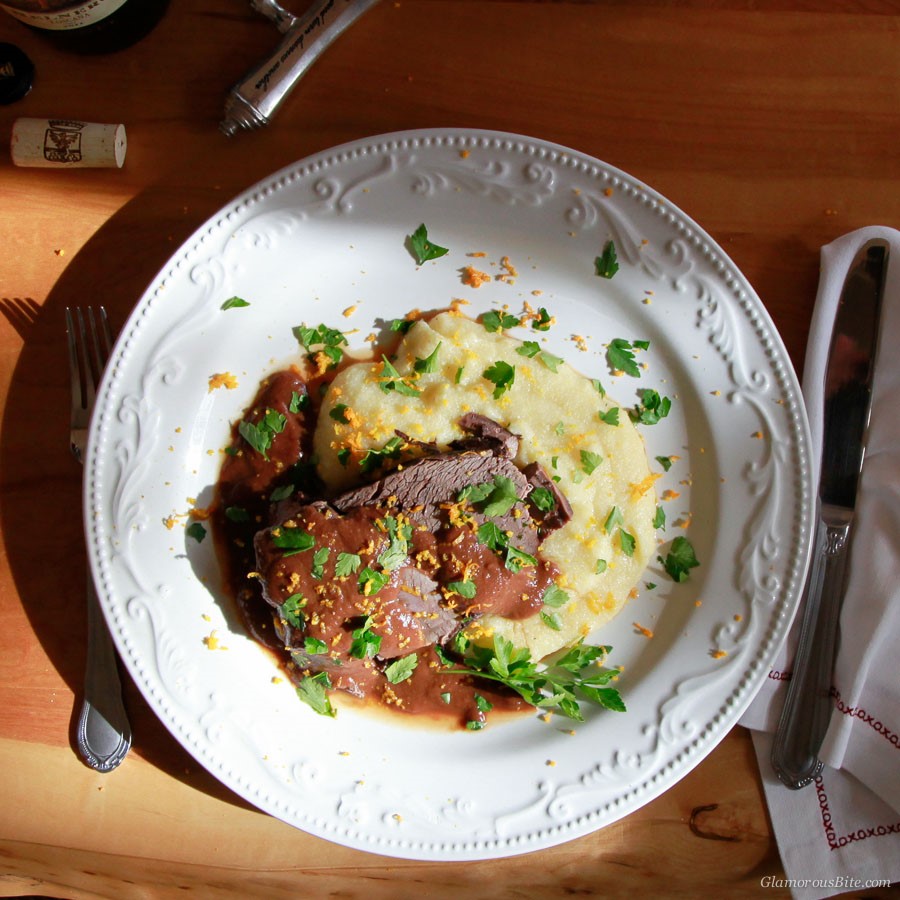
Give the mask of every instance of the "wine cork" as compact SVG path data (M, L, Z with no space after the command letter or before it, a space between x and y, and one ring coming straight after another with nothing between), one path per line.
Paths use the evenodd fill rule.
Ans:
M18 118L13 125L10 149L13 163L18 166L29 167L60 168L108 167L121 168L124 163L127 143L124 125L93 123L67 119Z

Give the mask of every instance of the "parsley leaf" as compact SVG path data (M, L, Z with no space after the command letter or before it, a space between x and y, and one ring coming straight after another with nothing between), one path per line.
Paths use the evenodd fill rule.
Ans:
M222 303L220 310L225 310L250 306L249 302L237 296L233 296Z
M633 377L640 377L640 370L635 360L632 343L624 339L618 338L612 340L608 346L607 355L609 363L613 370L623 372Z
M544 709L551 709L577 721L584 721L579 703L584 700L614 711L626 711L618 691L607 686L619 674L617 670L599 667L599 663L608 653L611 648L584 646L580 643L562 656L540 668L533 662L528 649L516 648L507 638L497 635L491 648L473 646L462 661L463 668L450 670L459 674L469 674L503 684L516 692L532 705Z
M633 557L636 542L635 537L620 527L618 534L619 534L620 546L624 555L628 557Z
M590 451L582 449L580 452L581 466L585 474L590 475L599 467L603 460L603 458L600 454Z
M510 389L514 382L515 378L515 367L502 360L498 360L492 365L485 369L482 374L483 377L494 384L493 398L497 399Z
M536 318L532 320L532 329L540 331L548 331L554 321L548 312L545 307L540 307Z
M388 681L392 684L397 684L411 677L418 664L418 658L415 652L410 655L396 659L389 665L385 668L385 675Z
M666 514L664 508L658 505L656 508L652 523L654 529L666 528Z
M315 543L313 536L300 528L279 527L272 530L271 535L272 542L276 548L288 551L284 553L285 557L294 555L312 548Z
M361 627L354 630L351 635L352 640L349 654L355 658L362 659L375 656L379 651L382 639L380 635L374 634L371 630L373 623L373 618L368 616Z
M321 324L314 328L304 325L296 326L291 330L295 337L311 357L320 351L329 359L329 368L336 366L343 358L343 346L347 345L347 340L343 333L336 329Z
M316 550L313 556L313 560L311 568L311 574L313 578L322 579L324 575L324 566L329 558L331 551L330 547L324 546Z
M688 579L690 570L700 564L695 555L694 548L685 537L679 536L673 540L666 558L658 557L659 561L663 564L666 571L674 581L681 583Z
M444 256L449 252L448 248L439 246L431 242L428 237L427 229L423 222L409 237L409 245L418 265L422 265L426 262Z
M360 467L363 472L368 472L383 465L385 459L397 459L403 447L403 440L399 436L395 436L387 441L383 447L379 449L368 449L360 460Z
M392 391L407 396L418 396L421 391L403 378L395 367L390 362L386 356L382 355L383 367L379 377L379 387L386 394Z
M361 564L361 558L359 555L346 552L340 552L337 557L335 565L335 577L346 577L357 572Z
M655 459L661 466L665 472L669 471L673 463L672 458L667 456L656 456Z
M378 571L368 566L359 573L358 586L361 593L368 597L378 593L388 582L390 577L387 573Z
M316 674L304 677L296 687L296 694L317 713L331 717L336 715L327 693L331 686L330 680L326 672L320 672Z
M252 448L268 459L268 451L272 444L274 436L282 432L286 426L286 416L271 409L267 409L259 422L255 423L245 420L240 422L238 426L238 432Z
M604 524L604 531L608 534L610 534L615 526L621 525L624 520L623 514L622 513L618 506L613 506L610 511Z
M542 487L535 487L528 495L528 501L536 507L540 512L548 512L555 508L556 501L552 493L549 489Z
M671 400L667 397L661 397L657 391L652 389L646 389L642 391L640 405L628 412L631 418L636 424L652 425L656 424L663 418L667 416L671 408Z
M414 371L421 374L430 374L436 372L438 367L437 360L439 350L441 346L442 342L438 342L431 354L424 358L416 358L414 365Z
M303 622L302 608L306 606L307 601L302 594L293 594L285 599L280 608L280 614L285 621L294 628L300 628Z
M619 413L620 411L618 407L614 407L604 412L598 413L600 420L606 424L613 426L619 426Z
M475 583L467 580L451 581L446 584L446 588L450 591L458 594L466 599L473 599L476 594L476 587Z
M199 543L203 541L207 533L205 527L199 522L194 522L186 528L186 535Z
M614 241L610 240L606 244L603 249L602 254L595 259L595 270L597 275L607 279L611 279L619 269Z
M481 321L486 331L493 333L518 326L520 323L518 318L510 314L491 310L483 315Z

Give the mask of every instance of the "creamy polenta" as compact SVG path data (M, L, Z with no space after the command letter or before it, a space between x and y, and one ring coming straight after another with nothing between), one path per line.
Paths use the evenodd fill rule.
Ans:
M623 406L615 416L616 402L589 379L548 353L452 311L413 324L386 365L384 360L360 362L344 368L328 388L316 426L314 444L320 475L330 491L343 490L360 480L358 461L369 451L381 451L400 434L442 448L463 437L458 420L467 413L478 413L499 423L520 438L515 462L520 468L538 462L564 494L572 508L571 520L548 536L541 547L541 554L560 570L559 585L570 599L555 612L551 625L542 615L516 620L487 615L469 630L476 641L502 635L539 659L582 638L614 617L623 607L657 546L654 522L656 495L643 441Z

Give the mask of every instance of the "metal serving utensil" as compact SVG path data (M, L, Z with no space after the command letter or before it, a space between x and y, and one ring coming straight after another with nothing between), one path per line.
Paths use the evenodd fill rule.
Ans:
M865 440L869 419L881 306L889 249L884 241L871 241L861 249L847 273L833 328L825 377L823 433L816 530L799 642L785 704L776 730L771 759L778 778L794 790L809 784L822 771L822 764L818 757L832 711L831 691L840 610L845 588L845 568L849 550L859 480L865 453Z
M86 582L88 633L84 696L76 728L76 741L81 756L88 765L100 772L107 772L117 767L131 748L132 732L123 703L115 649L100 607L92 575L88 570ZM83 465L91 415L99 382L111 350L112 342L105 308L78 308L65 310L70 369L71 393L70 446L74 457Z
M224 117L219 129L229 137L244 129L253 129L267 124L302 76L328 46L363 13L375 4L378 0L318 0L304 15L297 17L281 7L275 0L251 0L251 8L273 21L284 37L274 51L232 88L226 100Z

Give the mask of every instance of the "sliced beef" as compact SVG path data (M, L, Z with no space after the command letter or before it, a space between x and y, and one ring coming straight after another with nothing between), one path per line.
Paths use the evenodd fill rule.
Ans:
M475 413L467 413L458 422L459 426L468 433L469 437L458 439L450 444L452 449L461 450L487 451L499 456L503 456L510 459L515 458L519 447L519 437L493 420L483 415Z
M532 514L538 522L543 537L566 524L572 517L572 509L570 503L557 485L538 462L526 465L522 471L532 488L541 488L547 490L551 495L553 502L552 508L548 510L542 510L531 504Z

